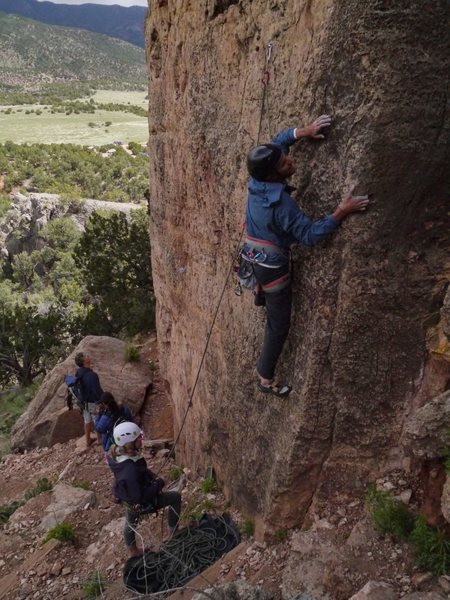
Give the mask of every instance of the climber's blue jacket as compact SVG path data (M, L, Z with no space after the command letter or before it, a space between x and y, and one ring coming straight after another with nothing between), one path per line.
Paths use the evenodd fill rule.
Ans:
M300 242L308 246L313 246L327 237L338 227L339 221L330 214L314 222L304 214L290 194L295 189L282 182L260 182L250 176L248 186L248 199L246 215L247 236L253 238L270 242L283 249L288 249L294 242ZM296 141L293 127L282 131L273 138L272 143L279 145L284 153L288 153L291 145ZM270 254L267 262L273 264L283 262L283 256Z

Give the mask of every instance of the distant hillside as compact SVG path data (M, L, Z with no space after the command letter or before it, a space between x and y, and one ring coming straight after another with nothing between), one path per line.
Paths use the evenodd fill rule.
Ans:
M126 42L103 35L83 30L48 25L13 15L9 15L0 12L0 90L35 90L48 83L65 83L74 81L91 82L98 86L104 84L108 87L144 87L147 80L144 50Z
M144 47L144 37L143 33L146 8L142 7L124 7L116 5L108 6L93 4L84 4L79 6L58 4L50 2L39 2L35 0L0 0L0 11L10 14L15 14L53 25L73 27L104 34L109 36L127 41L137 46Z

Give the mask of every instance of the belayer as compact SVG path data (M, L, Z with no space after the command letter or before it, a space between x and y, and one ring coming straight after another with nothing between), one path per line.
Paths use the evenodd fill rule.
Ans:
M256 280L264 295L267 317L263 346L257 365L258 386L261 391L285 398L292 390L292 386L274 381L275 369L290 327L292 300L292 286L289 265L289 247L297 241L310 247L322 241L335 231L343 219L352 213L366 210L369 201L367 196L345 196L333 213L313 222L304 213L290 195L294 189L287 184L286 179L295 173L294 163L288 155L290 146L302 138L323 139L322 129L331 125L331 116L323 115L304 128L288 128L277 134L270 143L257 146L251 149L247 156L247 167L250 176L248 186L248 199L246 213L246 236L241 255L243 260L251 263Z
M113 489L114 496L125 506L124 540L131 557L144 553L144 548L137 546L135 529L138 524L141 514L146 514L154 512L161 508L168 507L168 533L170 537L177 529L180 516L181 502L181 495L175 491L162 492L165 482L151 471L141 453L142 447L142 431L139 426L131 422L124 422L115 427L113 433L114 443L111 447L107 456L107 460L115 478Z

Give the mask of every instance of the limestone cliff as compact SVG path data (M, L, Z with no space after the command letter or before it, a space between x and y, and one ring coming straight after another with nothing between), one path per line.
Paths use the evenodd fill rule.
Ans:
M402 430L411 413L448 387L450 364L427 357L425 331L436 324L449 276L448 189L450 170L449 149L448 74L449 39L447 2L410 0L361 2L357 0L209 0L205 2L154 0L146 24L146 43L150 80L151 230L154 285L158 303L158 330L161 366L174 404L178 427L183 419L214 312L242 230L246 193L245 153L257 140L265 46L272 40L268 112L262 120L262 141L285 126L299 126L323 113L333 114L333 127L324 143L301 142L293 153L298 173L293 179L300 205L313 219L333 210L343 194L352 188L372 196L370 212L348 219L333 238L315 249L297 248L294 252L295 302L292 328L279 370L296 389L286 402L264 397L256 391L254 366L262 339L264 315L248 295L235 296L230 281L222 302L206 360L178 448L179 461L197 469L212 463L231 498L246 512L260 515L271 528L300 524L309 511L336 494L344 495L363 490L368 481L387 466L402 465Z
M62 217L70 218L80 231L84 231L86 221L91 213L99 210L116 211L128 215L132 211L143 207L139 204L100 201L93 199L84 199L80 201L68 202L61 201L60 195L54 194L40 193L22 194L17 192L13 194L11 206L0 219L0 254L3 259L11 260L14 255L23 251L30 252L45 245L44 240L39 238L42 230L50 220Z

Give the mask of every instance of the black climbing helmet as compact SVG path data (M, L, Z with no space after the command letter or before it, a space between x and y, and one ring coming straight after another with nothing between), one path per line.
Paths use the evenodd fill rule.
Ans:
M259 181L264 181L266 178L275 168L282 155L282 150L279 145L271 144L265 144L254 147L247 153L247 168L250 176Z

